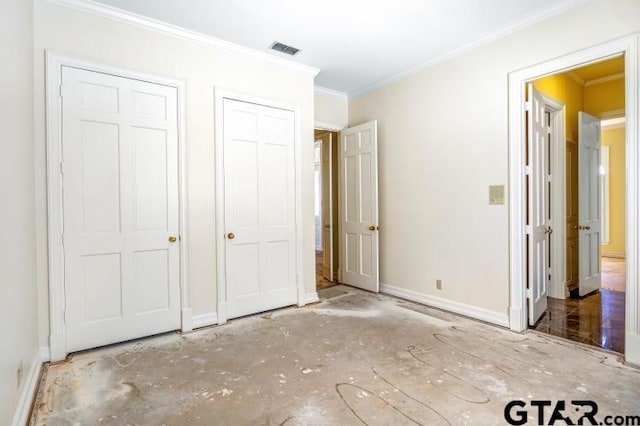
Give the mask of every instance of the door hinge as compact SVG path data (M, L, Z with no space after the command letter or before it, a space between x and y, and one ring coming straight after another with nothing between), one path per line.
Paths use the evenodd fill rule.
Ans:
M526 165L528 166L525 166L524 171L525 171L525 175L530 176L532 172L532 169L530 165Z
M528 298L532 298L532 290L531 288L527 288L526 291L526 297Z
M531 101L525 101L525 111L531 111Z
M67 322L66 311L66 307L64 310L63 308L62 315L62 319L64 324L68 323Z
M64 175L64 163L62 160L60 163L60 174L63 175Z
M63 86L61 83L59 86L59 96L62 97L63 97Z
M532 233L532 226L530 225L526 225L525 228L525 232L527 235L531 235Z

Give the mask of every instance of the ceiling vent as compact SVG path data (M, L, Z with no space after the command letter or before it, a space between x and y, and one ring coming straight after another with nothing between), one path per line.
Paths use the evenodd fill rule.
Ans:
M273 50L281 52L292 56L297 54L297 53L301 50L284 44L279 42L275 42L269 47Z

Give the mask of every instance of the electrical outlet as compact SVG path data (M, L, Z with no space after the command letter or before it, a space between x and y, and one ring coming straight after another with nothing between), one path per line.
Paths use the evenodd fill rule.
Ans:
M436 288L439 290L443 289L442 288L442 280L438 279L436 281Z
M23 363L21 360L16 371L17 384L17 388L19 388L20 387L22 383L24 370L23 369Z

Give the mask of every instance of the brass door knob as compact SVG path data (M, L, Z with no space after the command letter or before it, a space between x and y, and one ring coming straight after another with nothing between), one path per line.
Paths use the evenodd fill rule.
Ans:
M374 225L370 226L367 228L371 231L375 231L376 230L376 226L372 226Z
M233 233L228 233L227 236L228 239L233 239L235 238L235 234Z
M168 241L171 243L173 243L177 241L177 237L173 236L169 236Z
M589 225L587 225L582 228L585 230L590 230L591 229Z

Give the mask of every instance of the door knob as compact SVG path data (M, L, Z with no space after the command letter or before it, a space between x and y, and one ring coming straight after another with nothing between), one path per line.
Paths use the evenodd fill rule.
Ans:
M548 227L544 232L546 233L544 234L549 234L549 235L553 233L553 229L550 227Z
M375 231L376 230L376 226L371 225L372 226L370 226L367 228L371 231Z
M169 236L168 241L171 243L173 243L177 241L177 238L174 236Z
M590 230L591 229L589 225L587 225L582 228L585 230Z
M233 239L235 238L235 234L233 233L228 233L227 236L228 239Z

